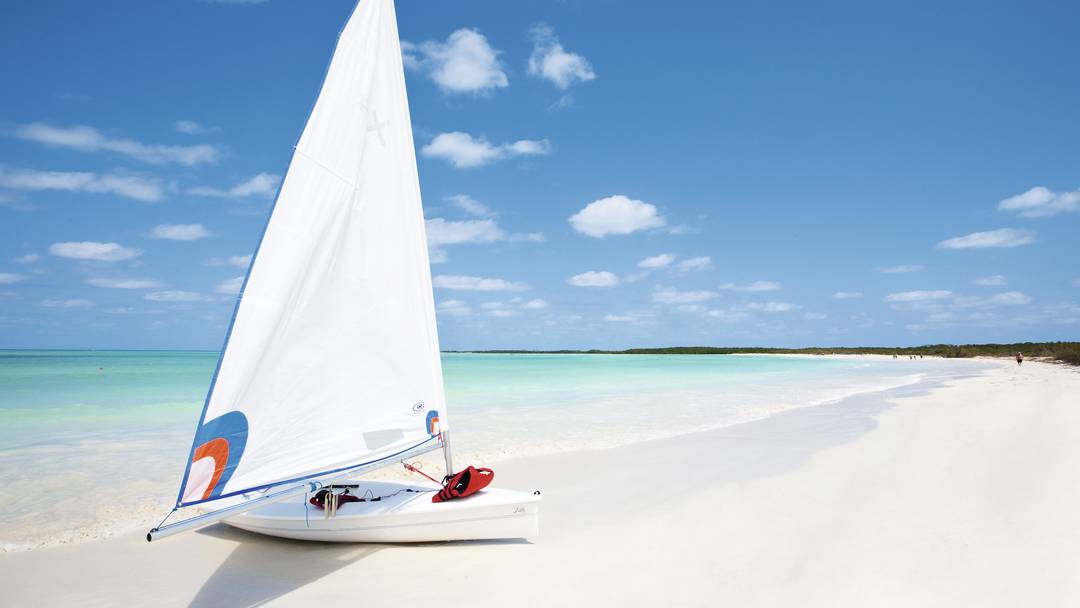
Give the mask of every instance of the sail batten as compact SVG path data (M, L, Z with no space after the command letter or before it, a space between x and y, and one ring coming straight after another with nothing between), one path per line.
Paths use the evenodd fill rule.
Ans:
M437 448L447 421L424 223L393 0L362 0L341 33L322 88L296 148L245 282L195 438L177 504L182 507L379 462L430 443Z

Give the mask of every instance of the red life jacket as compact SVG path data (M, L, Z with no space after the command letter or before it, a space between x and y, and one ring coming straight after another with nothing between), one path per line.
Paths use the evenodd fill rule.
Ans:
M442 489L432 497L432 502L437 503L468 496L477 492L488 486L494 478L494 472L488 468L476 468L471 465L465 469L453 475L449 476Z

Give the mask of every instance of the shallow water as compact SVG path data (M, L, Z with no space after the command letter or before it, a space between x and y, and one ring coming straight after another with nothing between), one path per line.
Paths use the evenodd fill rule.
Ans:
M95 351L0 351L0 551L101 537L155 523L172 505L217 355L209 352ZM971 374L987 364L971 361L765 356L529 355L445 354L442 359L455 452L477 462L577 449L598 449L746 422L789 409L833 402L854 394L912 384L929 376L938 378Z

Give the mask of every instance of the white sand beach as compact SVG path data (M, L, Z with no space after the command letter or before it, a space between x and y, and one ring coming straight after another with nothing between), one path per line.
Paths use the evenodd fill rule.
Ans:
M1049 363L1000 364L988 373L928 389L921 385L778 414L766 419L707 432L608 449L517 459L497 465L498 486L543 490L540 537L531 541L441 543L409 546L335 545L283 541L236 531L220 524L148 545L139 532L95 542L0 555L0 577L6 605L223 606L401 605L405 601L453 606L661 605L827 606L1075 606L1080 597L1080 370Z

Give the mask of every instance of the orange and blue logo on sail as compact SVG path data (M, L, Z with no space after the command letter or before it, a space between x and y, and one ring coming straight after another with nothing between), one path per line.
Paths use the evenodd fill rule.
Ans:
M440 433L439 414L436 410L430 410L426 417L426 428L429 435L434 436L438 435Z
M232 411L203 424L196 433L193 452L182 497L182 504L203 501L219 496L238 465L245 448L248 432L247 418L240 411Z

